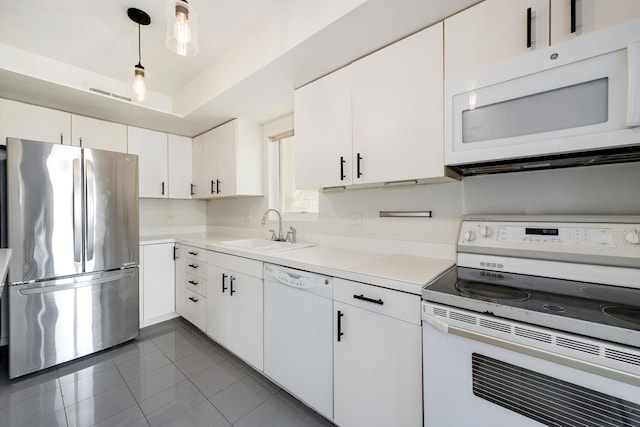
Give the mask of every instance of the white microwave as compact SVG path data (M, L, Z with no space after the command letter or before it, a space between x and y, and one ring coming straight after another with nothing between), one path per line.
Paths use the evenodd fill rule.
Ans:
M603 162L620 161L640 161L640 20L634 20L524 55L469 75L445 81L445 161L447 165L466 175L481 173L504 172L597 163L594 158L604 156Z

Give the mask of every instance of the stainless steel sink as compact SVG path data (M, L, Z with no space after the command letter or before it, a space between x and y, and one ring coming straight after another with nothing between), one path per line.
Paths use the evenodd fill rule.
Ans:
M303 242L293 243L263 239L248 238L250 239L243 239L219 242L223 245L234 248L263 253L269 253L314 246L314 243Z

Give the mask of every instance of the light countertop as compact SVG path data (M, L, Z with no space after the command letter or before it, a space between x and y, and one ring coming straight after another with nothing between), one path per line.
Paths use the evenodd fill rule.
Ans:
M378 252L321 245L267 253L227 246L222 242L244 238L225 234L206 233L208 234L184 234L153 236L144 236L140 238L140 245L177 242L202 248L270 263L378 286L414 294L421 295L423 285L434 279L454 265L455 261L451 260L403 254Z

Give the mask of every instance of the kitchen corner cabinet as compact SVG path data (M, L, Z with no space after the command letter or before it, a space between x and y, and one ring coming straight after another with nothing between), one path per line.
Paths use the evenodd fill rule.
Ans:
M167 141L167 134L151 130L133 127L128 127L128 153L138 155L139 180L139 197L144 198L168 198Z
M171 199L192 199L192 138L169 134L167 142L168 144L167 150L168 164L168 197Z
M636 0L576 0L575 3L576 8L575 13L575 31L572 33L571 22L571 0L550 0L551 6L551 26L550 31L551 37L550 44L555 44L589 32L595 31L632 19L640 17L640 2Z
M322 188L364 184L368 185L390 183L398 181L447 180L447 171L444 165L443 142L443 74L442 70L443 46L443 24L438 23L361 59L348 66L311 83L295 91L296 166L296 183L299 188Z
M420 302L420 296L334 278L334 422L342 427L373 425L384 426L422 426L422 376ZM358 299L364 297L370 300Z
M262 134L260 126L242 119L235 119L194 138L193 144L193 156L194 198L204 199L233 196L263 196L262 161Z
M72 114L71 117L72 141L72 145L84 147L124 153L127 153L127 126L122 124L115 123L83 116Z
M6 137L12 137L46 142L55 143L71 144L71 114L64 112L10 100L0 98L0 145L6 145Z
M175 291L174 278L175 274L174 253L174 243L169 243L140 245L140 326L143 327L175 317Z
M258 370L263 371L263 295L262 262L215 252L207 251L207 321L206 334Z
M549 0L486 0L444 20L445 43L444 56L445 79L471 72L528 52L533 49L547 47L549 43ZM531 8L531 47L527 43L527 9Z

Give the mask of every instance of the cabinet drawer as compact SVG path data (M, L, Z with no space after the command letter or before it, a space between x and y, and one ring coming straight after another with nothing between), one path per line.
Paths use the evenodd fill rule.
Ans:
M205 332L206 324L206 298L185 288L185 319L192 323L201 330Z
M185 246L185 255L188 259L202 262L206 262L206 253L207 251L203 249L191 246Z
M197 293L205 297L207 296L206 290L207 288L206 284L206 280L194 275L187 273L185 283L184 282L185 287L193 292Z
M202 279L206 279L206 264L205 262L192 259L187 259L186 266L186 274L196 276Z
M357 307L409 322L420 325L420 307L421 297L418 295L414 295L362 283L335 278L334 281L334 300Z
M260 278L263 278L263 262L249 259L217 252L208 251L207 256L207 264L218 266L226 270L238 272L247 275Z

